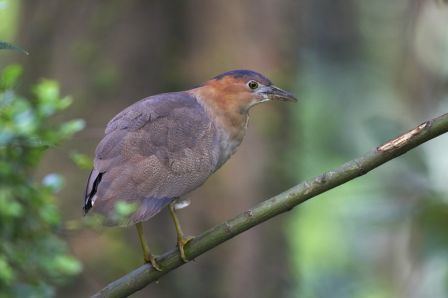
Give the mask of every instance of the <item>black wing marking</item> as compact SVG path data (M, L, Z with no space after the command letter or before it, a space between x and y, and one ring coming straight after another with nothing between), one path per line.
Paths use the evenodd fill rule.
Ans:
M94 168L90 174L87 183L87 187L86 187L84 204L83 208L84 212L84 215L86 215L93 205L92 199L95 194L96 194L98 186L101 181L102 177L104 173L100 173L96 176L91 188L89 192L89 187L91 185L90 181L92 177L92 173L94 172Z

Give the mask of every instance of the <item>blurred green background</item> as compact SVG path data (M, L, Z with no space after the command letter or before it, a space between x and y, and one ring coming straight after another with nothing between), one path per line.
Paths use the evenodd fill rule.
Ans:
M126 106L149 95L170 91L187 89L219 73L236 68L248 68L264 73L282 88L293 91L301 101L297 104L267 104L253 108L248 134L236 155L202 187L189 195L193 205L179 213L186 232L194 235L305 179L325 171L359 155L426 120L448 111L448 5L442 0L346 0L154 1L140 0L118 1L0 0L0 40L17 44L30 52L28 56L12 51L0 50L0 67L3 74L0 92L0 163L0 297L86 297L141 264L141 253L134 228L79 229L88 163L82 154L91 157L109 119ZM137 293L133 297L342 297L370 298L403 297L448 297L448 136L442 136L360 178L310 201L227 242ZM175 231L165 211L144 225L152 249L161 253L175 246Z

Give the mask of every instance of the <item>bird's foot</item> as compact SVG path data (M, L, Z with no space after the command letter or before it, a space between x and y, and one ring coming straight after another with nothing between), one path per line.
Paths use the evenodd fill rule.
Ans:
M190 241L194 239L195 238L191 236L188 236L184 237L178 238L177 245L182 261L186 263L189 262L185 254L184 248L186 244L190 242Z
M144 258L145 263L147 263L151 264L153 268L157 271L161 272L162 270L158 263L159 262L157 262L155 257L151 255L148 256Z

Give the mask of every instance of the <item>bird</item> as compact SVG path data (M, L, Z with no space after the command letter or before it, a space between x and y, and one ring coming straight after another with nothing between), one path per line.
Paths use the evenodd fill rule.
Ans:
M110 120L106 127L104 136L96 148L93 168L88 178L83 205L84 215L90 212L100 214L108 225L136 226L144 260L158 271L162 270L145 239L142 224L168 206L177 233L177 245L181 259L185 262L189 261L184 248L193 237L185 237L176 213L179 205L185 205L181 198L199 187L233 155L242 141L247 129L250 109L258 104L270 101L298 101L293 94L277 87L265 76L253 70L238 69L222 73L187 91L164 93L147 97L134 103L120 112ZM117 219L117 206L121 202L133 205L134 209L123 218Z

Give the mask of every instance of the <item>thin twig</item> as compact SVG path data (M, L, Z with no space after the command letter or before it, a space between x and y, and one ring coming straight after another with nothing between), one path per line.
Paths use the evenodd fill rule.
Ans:
M373 169L401 155L427 141L447 132L448 132L448 113L432 120L428 121L372 150L371 152L346 163L335 169L303 182L282 193L263 202L236 217L214 227L204 232L189 243L186 247L185 252L188 259L192 259L197 257L218 245L251 228L273 217L290 210L309 199L367 173ZM111 283L97 293L92 297L125 297L143 288L153 282L158 280L164 275L184 264L181 259L176 248L159 257L158 262L163 269L163 272L156 271L148 264L143 265Z

